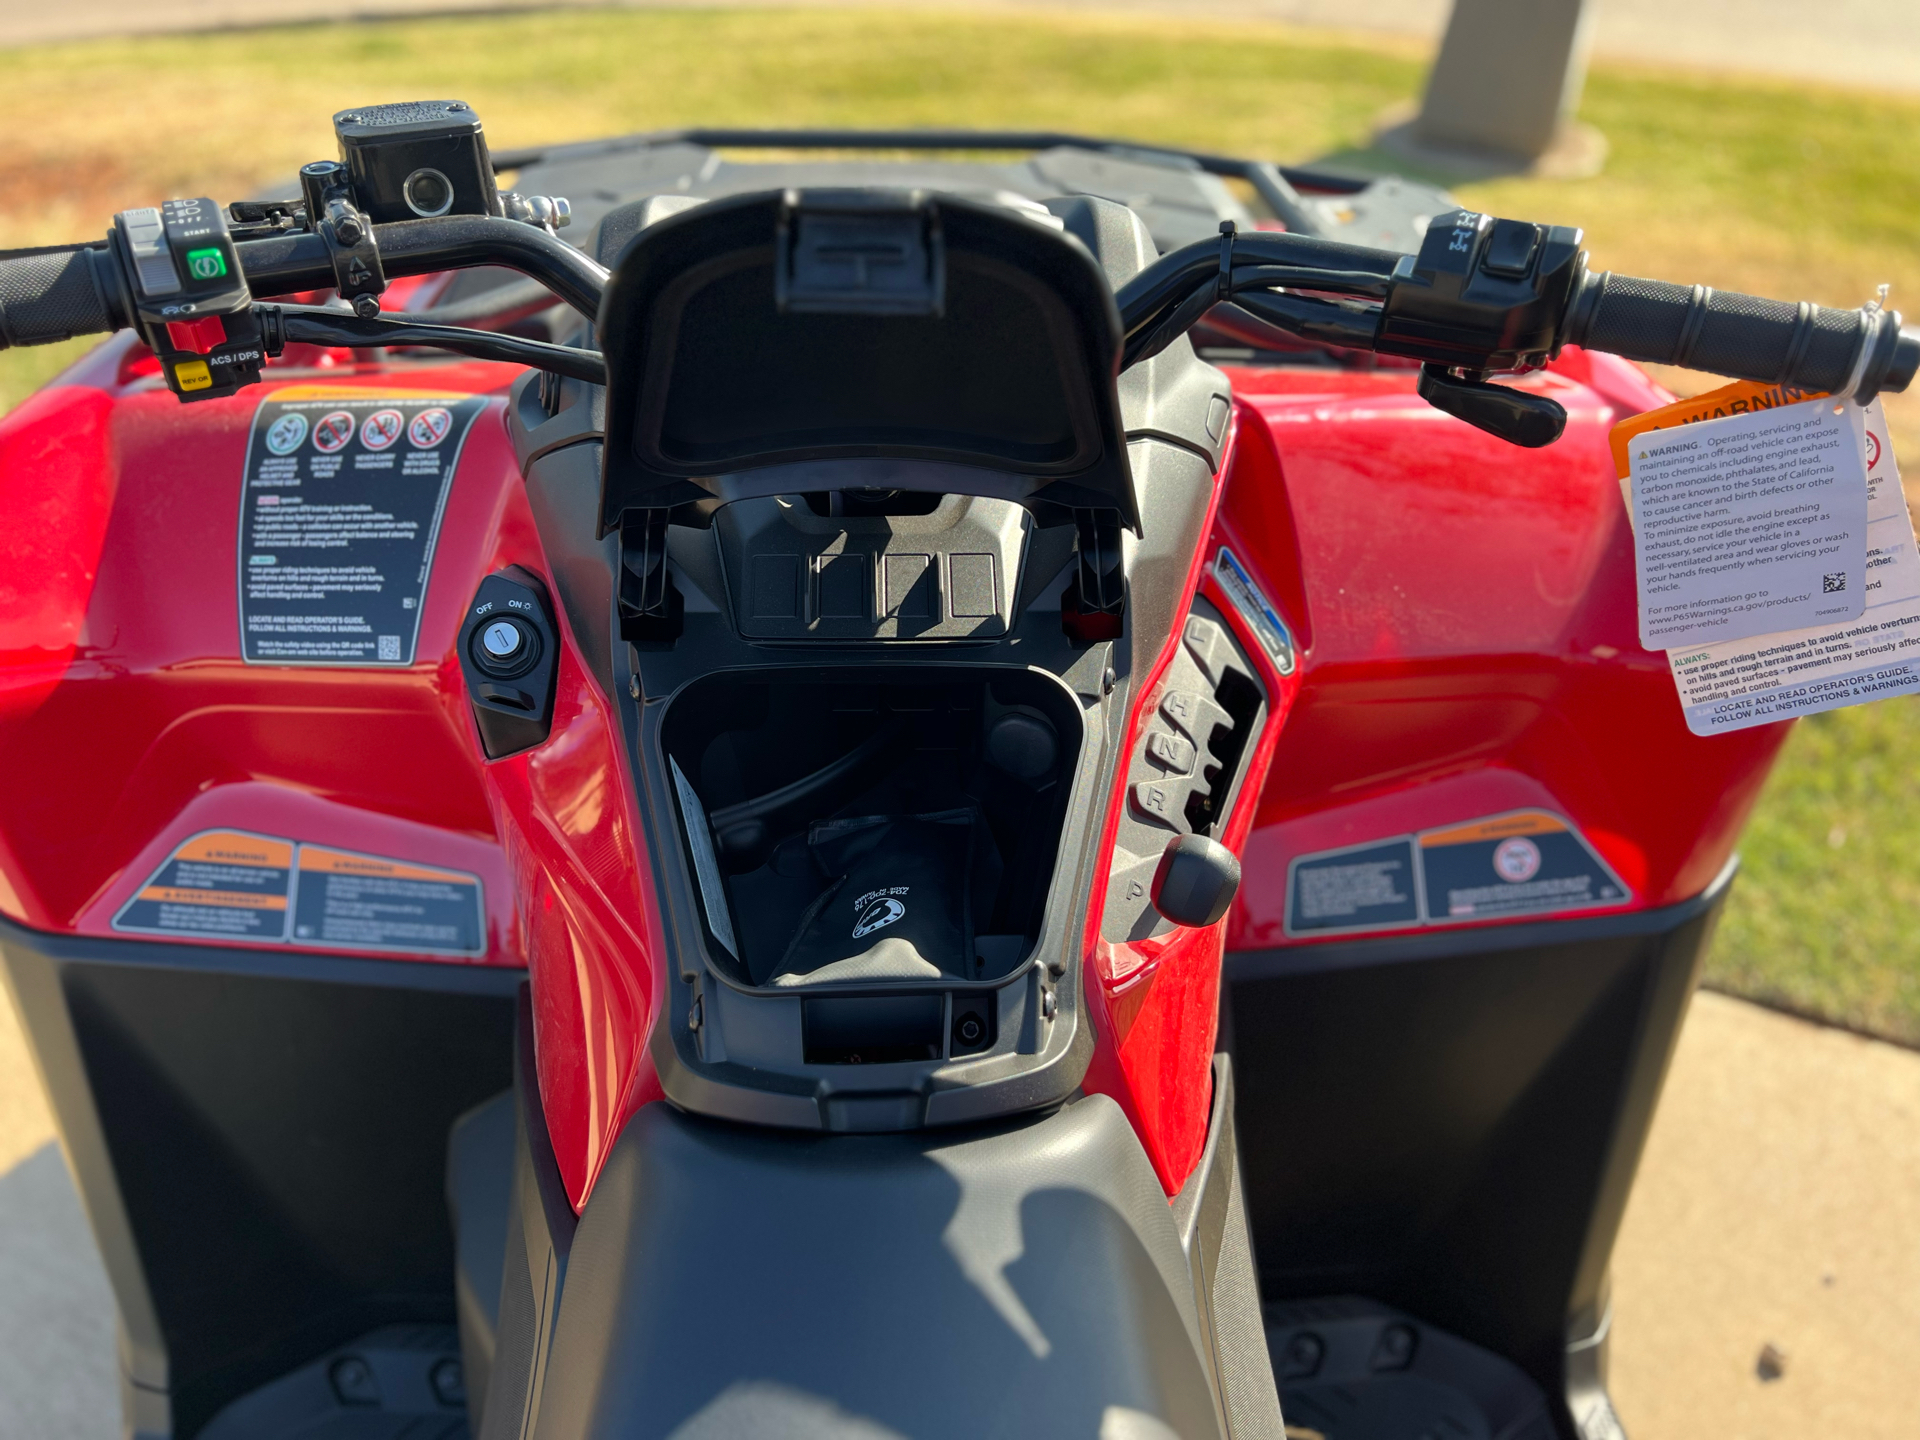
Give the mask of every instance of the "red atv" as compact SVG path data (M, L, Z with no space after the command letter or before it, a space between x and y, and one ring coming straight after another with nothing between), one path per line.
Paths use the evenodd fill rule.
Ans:
M1620 355L1864 397L1911 381L1920 344L1890 313L1826 311L1589 272L1577 231L1467 213L1433 190L1061 135L695 131L491 155L468 106L436 101L339 114L340 159L305 166L296 199L123 211L103 242L0 257L0 335L9 346L124 331L1 423L0 946L118 1302L127 1426L140 1437L1266 1437L1304 1437L1617 1437L1604 1386L1609 1252L1741 826L1785 728L1691 737L1662 659L1637 645L1630 539L1606 444L1612 423L1665 397ZM925 159L736 163L727 149L923 152Z

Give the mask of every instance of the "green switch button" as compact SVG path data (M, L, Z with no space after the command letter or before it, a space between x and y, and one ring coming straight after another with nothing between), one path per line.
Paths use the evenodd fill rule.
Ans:
M186 257L189 273L196 280L214 280L227 276L228 271L224 255L219 248L211 247L189 251Z

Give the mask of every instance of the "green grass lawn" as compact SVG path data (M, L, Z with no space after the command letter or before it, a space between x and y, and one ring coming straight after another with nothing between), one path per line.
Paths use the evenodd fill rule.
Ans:
M1360 44L1280 27L1188 20L1174 42L1163 17L803 11L613 11L483 17L68 44L0 54L8 84L0 89L0 245L44 244L102 234L113 210L178 194L235 195L331 151L330 114L351 104L448 94L475 103L495 144L507 146L685 124L999 125L1062 128L1302 161L1328 156L1378 168L1367 140L1381 111L1418 94L1426 57L1403 43ZM1781 81L1596 65L1582 111L1611 140L1606 173L1581 183L1509 180L1459 187L1464 201L1502 213L1584 226L1599 266L1834 305L1856 305L1882 280L1920 311L1920 100ZM1708 969L1711 984L1920 1044L1920 813L1920 701L1890 701L1801 723L1772 779L1744 847L1747 862ZM85 346L0 354L0 406L11 406ZM1920 457L1920 398L1889 404L1897 447ZM193 76L191 106L177 103L185 75Z
M1707 979L1712 986L1920 1046L1920 698L1891 699L1798 721L1741 845L1744 862L1708 960Z

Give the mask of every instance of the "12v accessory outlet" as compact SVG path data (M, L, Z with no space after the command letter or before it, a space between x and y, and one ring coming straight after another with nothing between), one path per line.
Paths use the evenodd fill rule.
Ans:
M545 592L537 578L517 566L483 579L463 623L458 642L458 653L483 747L489 759L500 758L542 743L550 732L558 647Z

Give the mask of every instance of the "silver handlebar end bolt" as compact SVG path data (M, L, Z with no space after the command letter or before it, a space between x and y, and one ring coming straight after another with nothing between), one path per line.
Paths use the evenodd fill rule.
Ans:
M572 219L570 202L563 197L523 196L516 192L508 192L500 197L505 218L541 227L552 233L569 225Z

